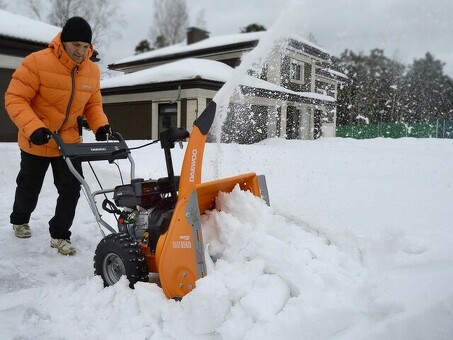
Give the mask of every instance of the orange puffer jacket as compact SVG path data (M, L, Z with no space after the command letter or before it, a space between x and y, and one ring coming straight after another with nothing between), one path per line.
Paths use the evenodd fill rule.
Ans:
M55 157L61 155L53 138L46 145L36 145L31 143L30 138L31 134L39 128L45 127L54 132L58 132L66 143L80 143L77 121L77 116L84 116L92 130L96 132L99 127L109 124L102 107L102 99L100 91L100 72L98 66L88 58L93 54L92 45L83 62L79 64L72 60L66 52L61 42L59 33L50 44L48 48L28 55L14 73L5 95L5 107L11 119L18 128L18 143L20 148L28 153L40 156Z

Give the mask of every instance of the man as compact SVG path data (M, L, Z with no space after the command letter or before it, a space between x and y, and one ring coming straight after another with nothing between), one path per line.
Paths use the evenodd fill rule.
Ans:
M57 132L66 143L80 143L77 121L78 116L85 117L92 131L96 131L96 140L105 140L110 130L108 120L103 110L100 89L100 70L90 59L94 51L91 43L92 33L90 25L82 17L72 17L65 24L62 30L53 40L46 49L35 52L26 57L14 73L5 95L5 105L10 118L18 128L18 142L21 153L20 171L17 177L15 199L10 219L16 237L23 238L32 237L29 222L32 213L36 207L46 172L50 164L58 194L54 216L49 220L50 245L63 255L73 255L76 251L70 241L70 228L74 218L76 206L80 195L80 184L69 170L55 142L51 137L53 132ZM78 171L82 174L81 164L75 164Z

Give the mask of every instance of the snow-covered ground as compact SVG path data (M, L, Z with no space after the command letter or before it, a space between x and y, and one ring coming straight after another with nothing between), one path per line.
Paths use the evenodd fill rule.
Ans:
M208 144L205 153L203 181L251 171L266 175L272 207L247 193L239 191L220 195L218 201L221 211L214 211L203 218L203 235L208 251L208 275L197 282L197 288L180 302L166 299L160 287L153 283L140 283L131 291L125 279L112 287L104 288L100 277L93 276L93 254L101 236L85 198L81 197L73 228L72 241L78 252L72 257L61 256L49 246L48 221L53 214L56 194L49 171L36 211L31 220L33 235L30 239L15 239L9 221L19 162L18 147L13 143L0 143L0 184L2 188L0 207L3 218L0 230L0 339L11 339L359 339L453 339L453 175L453 141L430 139L386 139L360 140L329 138L313 141L267 140L256 145ZM147 179L165 176L164 156L159 144L133 151L138 175ZM116 167L97 161L94 166L106 187L119 184ZM184 150L173 149L176 173L180 168ZM86 166L85 173L90 183L95 183ZM140 145L146 141L130 141L130 146ZM128 173L126 164L120 166Z

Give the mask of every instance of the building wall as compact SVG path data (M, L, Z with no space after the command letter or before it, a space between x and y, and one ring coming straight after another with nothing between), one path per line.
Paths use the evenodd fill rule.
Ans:
M312 119L311 121L312 113L312 108L306 105L301 105L300 108L301 112L300 121L301 119L300 127L299 136L300 134L300 139L308 140L312 139L313 134L312 133L313 128L312 127Z
M17 127L13 124L8 115L5 108L4 96L12 76L15 70L20 64L25 56L34 51L44 48L45 44L24 41L20 41L13 39L6 39L0 36L0 62L0 142L13 142L17 141Z
M123 134L124 137L130 139L158 139L158 120L159 104L172 103L177 103L177 122L178 126L187 128L188 131L191 132L193 124L196 119L207 106L207 102L214 97L216 91L201 89L186 89L182 90L147 92L116 95L107 95L103 94L103 106L111 124L112 128Z
M262 113L265 106L268 116L265 128L268 137L276 137L290 136L287 138L313 139L321 136L335 136L335 130L336 116L335 105L331 105L327 102L320 104L306 100L299 102L288 101L256 95L247 97L235 98L230 98L230 104L243 110L247 105L252 112L253 107ZM267 64L263 66L263 70L256 70L255 76L295 92L304 92L321 93L335 98L336 94L338 81L325 76L319 76L316 72L324 68L328 62L328 57L327 53L317 51L295 41L291 41L283 55L277 48L267 60ZM197 93L182 93L177 96L176 102L183 98L182 105L178 105L178 123L182 126L186 126L190 132L194 121L203 108L200 99L214 98L215 92L209 95ZM197 57L225 62L233 64L239 62L244 50L238 51L221 51L207 55L197 55ZM167 102L173 98L170 94L160 91L149 95L153 103L152 114L153 138L157 138L157 117L156 112L160 102ZM302 79L292 79L290 70L292 61L301 66ZM292 126L286 127L288 117L292 120ZM137 67L148 68L149 64L145 63ZM159 61L154 61L152 66L159 66ZM294 127L298 131L287 132ZM130 72L132 69L122 71ZM160 61L164 63L169 61Z
M268 64L266 76L266 80L279 85L296 92L310 92L319 93L331 96L336 99L337 91L337 81L324 77L316 75L317 63L323 60L307 54L294 48L291 48L286 51L284 56L280 53L276 52L272 54L268 60ZM315 120L314 114L315 108L311 105L287 102L289 103L277 103L277 106L281 113L278 136L289 136L292 138L297 135L299 139L313 139ZM317 109L322 111L321 124L322 136L329 137L335 137L336 111L329 108L318 106ZM300 62L303 68L304 77L302 82L294 82L290 77L290 63L293 61ZM288 119L294 119L294 115L298 115L300 120L298 127L299 131L290 133L291 127L287 127ZM292 126L297 126L296 122L292 122ZM323 88L318 88L321 84ZM276 121L273 126L277 126Z
M23 57L18 57L9 55L1 54L0 52L0 68L11 69L9 70L14 70L19 66L23 59Z
M0 142L13 142L17 141L17 127L13 123L9 117L6 111L5 106L5 93L9 84L12 75L14 70L10 69L0 68Z

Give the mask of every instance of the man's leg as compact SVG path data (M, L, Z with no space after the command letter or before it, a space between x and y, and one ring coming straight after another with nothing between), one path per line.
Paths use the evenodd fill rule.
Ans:
M10 222L14 225L19 225L28 223L32 213L35 209L38 201L38 197L42 187L46 172L50 163L49 158L32 155L21 150L21 157L20 170L16 180L17 185L15 195L15 200L13 206L13 211L10 216Z
M54 183L57 189L59 195L57 201L54 217L49 222L49 231L52 238L69 240L71 235L70 228L73 221L78 200L80 196L80 191L81 187L80 183L70 171L65 161L62 157L53 158L51 163L54 179ZM74 163L74 167L82 174L81 163Z

